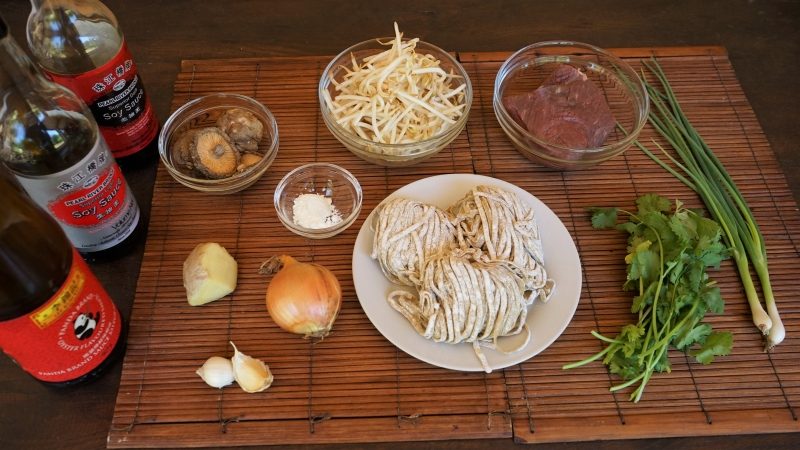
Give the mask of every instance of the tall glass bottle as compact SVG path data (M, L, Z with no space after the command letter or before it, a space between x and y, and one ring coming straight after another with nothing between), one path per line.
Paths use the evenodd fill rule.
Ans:
M87 0L31 0L32 8L27 24L27 40L35 59L51 79L76 93L90 108L103 136L116 158L128 157L141 152L144 158L155 155L158 129L159 125L145 91L133 60L114 14L101 1Z
M56 219L74 246L84 255L97 257L127 249L132 241L140 222L140 210L114 158L99 133L95 122L85 104L67 89L47 80L19 47L9 33L5 23L0 17L0 124L0 161L14 173L20 183L34 200Z
M23 369L38 380L57 385L73 384L93 378L112 363L124 350L124 325L119 311L78 253L72 247L63 232L52 218L29 198L6 169L0 166L0 348Z

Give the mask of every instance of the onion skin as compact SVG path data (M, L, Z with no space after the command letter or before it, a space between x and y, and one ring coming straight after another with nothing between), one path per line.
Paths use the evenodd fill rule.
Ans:
M341 307L342 301L341 287L335 275L323 266L312 263L302 263L287 255L280 255L263 263L259 272L263 274L274 274L266 293L266 305L270 316L279 327L288 332L303 335L307 338L324 338L330 331Z

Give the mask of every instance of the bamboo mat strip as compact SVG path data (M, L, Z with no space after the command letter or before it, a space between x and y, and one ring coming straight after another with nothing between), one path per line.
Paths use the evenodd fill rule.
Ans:
M658 56L694 124L725 163L752 206L765 234L774 286L789 337L774 353L763 354L733 265L728 261L710 275L719 282L726 302L726 314L708 318L715 328L735 333L734 353L703 367L678 352L671 353L672 373L655 376L639 404L627 402L628 391L612 393L607 389L618 381L599 363L564 372L561 365L581 359L603 348L589 331L612 335L629 320L630 293L623 292L625 235L591 230L584 208L600 204L632 208L636 196L653 191L701 208L698 198L634 149L589 171L562 172L537 166L521 156L504 136L491 109L493 77L508 53L459 53L474 85L474 103L466 129L446 150L418 166L386 169L363 162L345 150L330 134L319 116L316 83L329 58L311 57L184 61L175 84L173 109L198 96L221 91L250 95L268 106L277 117L280 133L279 156L261 180L243 193L222 197L203 194L178 186L161 166L157 174L147 242L131 318L128 347L108 447L180 447L424 440L505 437L521 442L536 442L792 431L799 431L796 413L800 399L800 370L797 366L800 303L792 298L798 290L800 214L780 168L743 93L724 50L716 46L613 50L638 68L642 58ZM478 173L504 179L534 194L555 211L571 233L580 251L584 276L580 304L568 329L550 348L526 362L491 374L454 372L425 364L397 349L378 333L363 313L354 292L350 263L354 240L369 211L395 189L422 178L443 173ZM271 203L275 184L293 167L313 160L341 164L356 175L364 190L363 210L357 222L342 234L320 242L291 235L278 221ZM255 273L262 260L283 252L330 267L342 283L344 303L332 335L316 345L279 330L268 318L263 303L267 280ZM234 295L200 308L187 306L181 278L182 260L197 243L211 240L222 243L239 262L239 283ZM207 387L193 372L210 355L230 356L229 339L243 351L267 361L276 376L274 385L260 394L247 394L232 386L221 391ZM642 142L657 137L649 127L643 131Z

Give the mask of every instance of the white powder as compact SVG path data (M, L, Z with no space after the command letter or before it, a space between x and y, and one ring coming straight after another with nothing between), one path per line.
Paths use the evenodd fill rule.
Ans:
M342 221L341 213L333 206L330 198L317 194L302 194L294 199L293 206L293 220L295 224L305 228L314 229L325 228L336 224Z

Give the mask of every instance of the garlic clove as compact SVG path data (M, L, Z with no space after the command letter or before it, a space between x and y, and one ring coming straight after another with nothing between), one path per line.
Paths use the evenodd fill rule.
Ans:
M239 351L233 342L230 342L234 349L235 353L231 360L233 368L233 375L236 381L244 392L253 393L262 391L270 387L273 381L273 376L267 365L261 361L244 354Z
M222 388L233 383L235 378L232 362L229 359L217 356L211 356L196 372L209 386L217 388Z

